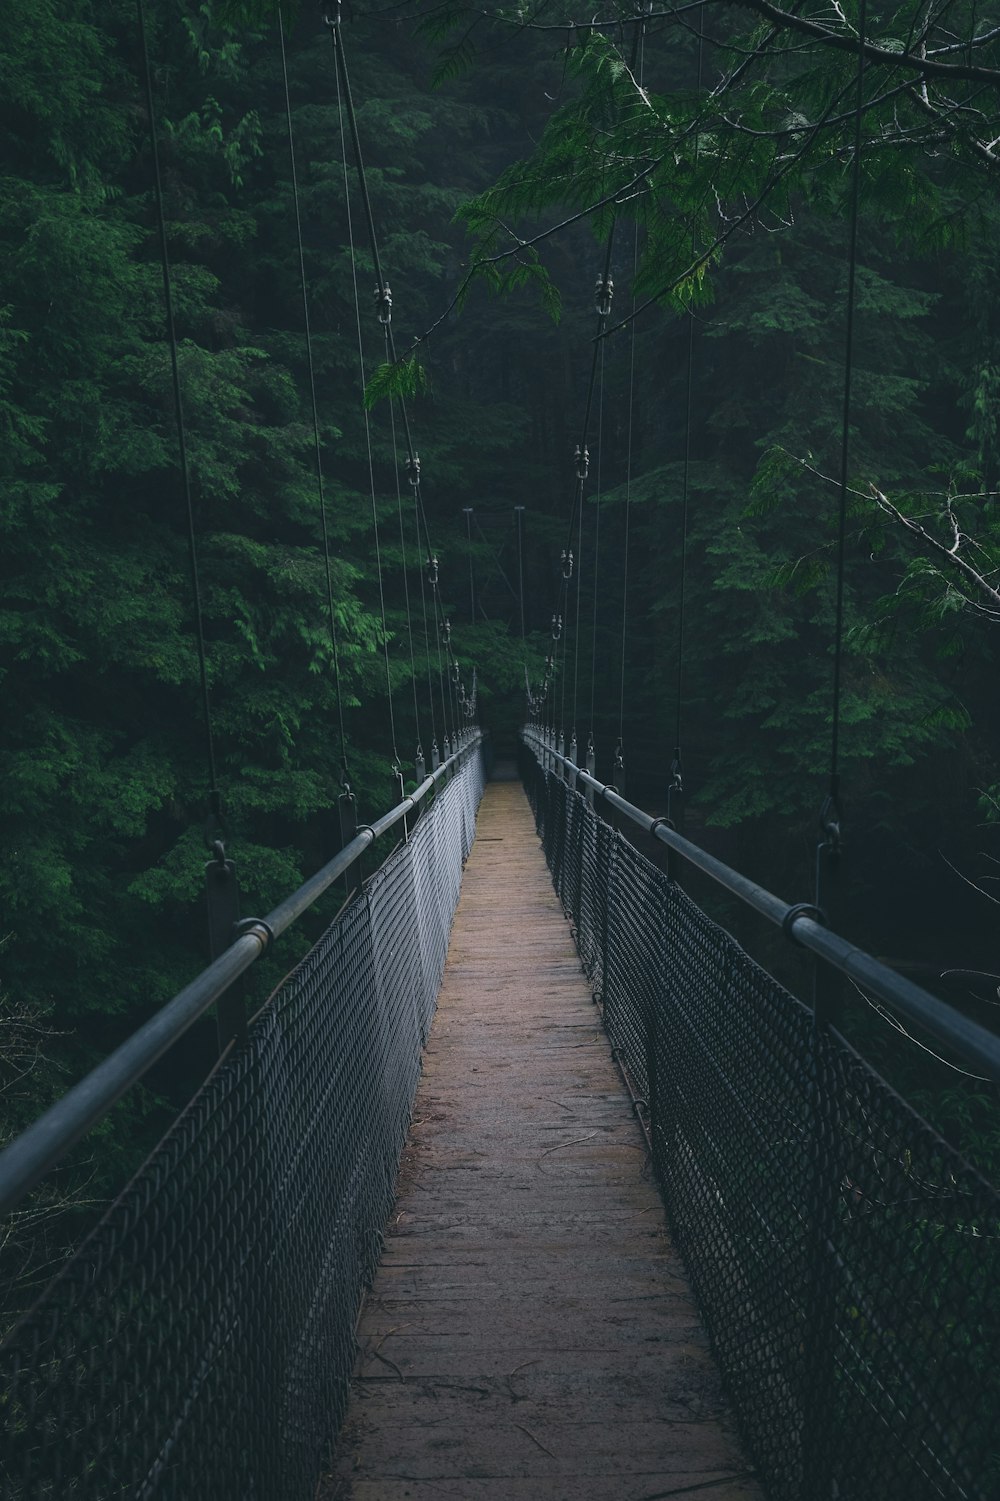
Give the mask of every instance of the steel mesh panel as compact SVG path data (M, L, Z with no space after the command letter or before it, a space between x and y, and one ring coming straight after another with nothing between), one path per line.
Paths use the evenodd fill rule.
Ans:
M0 1405L6 1430L0 1465L0 1495L13 1501L107 1501L119 1497L203 1501L302 1501L313 1496L323 1457L346 1408L358 1305L377 1261L420 1065L420 1047L436 999L457 894L484 779L477 753L420 818L408 843L396 851L277 991L252 1025L247 1045L212 1076L86 1242L0 1348Z
M581 900L575 919L581 959L599 994L612 1044L648 1104L654 1163L670 1218L750 1452L773 1501L997 1501L1000 1485L1000 1198L835 1031L815 1031L811 1013L746 954L733 939L554 775L525 762L526 782L557 890L573 895L572 861L582 849ZM553 828L559 817L583 830Z

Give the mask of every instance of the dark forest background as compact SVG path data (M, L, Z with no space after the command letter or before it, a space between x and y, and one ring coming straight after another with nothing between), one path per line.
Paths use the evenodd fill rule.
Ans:
M593 292L610 226L607 205L491 268L485 260L608 194L660 151L672 176L621 202L612 258L616 321L651 294L654 306L605 342L583 527L546 716L596 744L598 774L609 780L621 726L628 796L662 813L680 710L686 832L788 899L808 899L829 750L833 594L847 264L848 128L814 151L808 125L844 89L854 58L769 47L752 6L709 6L713 46L659 13L647 24L640 86L631 26L580 32L501 7L493 24L460 8L353 7L342 22L399 348L433 326L471 267L469 294L417 348L428 388L407 401L453 650L498 750L510 749L551 645L596 317ZM207 773L139 40L132 0L26 0L8 13L0 42L0 581L0 838L0 1139L8 1138L191 978L206 958L201 900ZM989 1024L995 1010L1000 727L996 694L1000 381L997 168L977 150L1000 92L965 79L975 98L917 129L896 99L866 120L848 536L843 740L845 843L835 918L841 931ZM230 854L238 861L246 912L266 911L334 852L342 775L280 53L273 16L186 0L158 0L148 19L204 606L212 713ZM285 23L325 475L347 764L363 822L394 802L387 662L396 748L411 786L416 752L448 734L454 700L439 698L437 630L425 634L419 599L425 559L388 400L369 415L387 622L382 632L352 270L358 273L366 378L385 359L357 181L348 152L355 249L348 240L342 124L329 30L307 6ZM2 1269L18 1300L79 1235L211 1065L208 1023L124 1102L7 1232ZM931 1057L855 996L850 1035L989 1173L1000 1171L1000 1123L992 1090ZM724 40L757 47L762 66L730 87L736 105L691 132L707 94L740 67ZM252 980L258 1002L316 934L321 912ZM807 978L721 905L716 912L796 986ZM959 39L987 30L992 6L950 5L947 24ZM684 476L690 500L682 661L677 652ZM777 193L735 226L770 172L805 144ZM667 274L720 238L687 279ZM894 86L885 62L871 68L872 88ZM903 36L897 6L873 23Z

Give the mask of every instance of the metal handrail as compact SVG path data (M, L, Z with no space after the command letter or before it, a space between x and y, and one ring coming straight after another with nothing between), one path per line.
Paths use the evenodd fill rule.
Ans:
M803 911L800 904L789 904L693 844L660 819L655 819L622 797L611 784L603 784L549 744L536 730L524 729L521 737L543 765L544 759L570 773L572 783L594 791L608 805L785 932L793 940L894 1008L995 1082L1000 1082L1000 1037L883 964Z
M482 732L473 731L470 739L419 784L413 793L371 825L362 829L336 856L260 921L243 923L246 930L186 987L67 1092L0 1153L0 1214L9 1213L69 1150L229 988L301 914L305 912L377 839L400 823L442 779L458 768L482 742Z

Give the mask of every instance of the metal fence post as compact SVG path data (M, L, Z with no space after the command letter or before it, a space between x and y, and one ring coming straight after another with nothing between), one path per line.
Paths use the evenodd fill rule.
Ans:
M216 858L206 863L205 874L210 958L214 960L233 943L240 917L240 894L235 862L226 857L220 842ZM216 1004L217 1045L220 1056L232 1041L242 1044L247 1038L247 1025L244 983L242 979L233 983L220 997Z
M338 798L338 808L341 836L341 849L345 848L356 836L358 830L357 815L357 803L355 795L351 791L346 791ZM348 899L361 882L363 874L359 868L359 862L356 862L344 872L344 883L345 895Z

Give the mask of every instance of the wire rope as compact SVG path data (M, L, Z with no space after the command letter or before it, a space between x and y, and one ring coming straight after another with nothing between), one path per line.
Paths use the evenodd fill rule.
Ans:
M570 744L574 747L574 751L568 753L575 764L579 764L576 757L579 690L581 600L582 592L583 562L583 522L584 518L583 487L581 482L578 508L578 538L577 571L575 598L574 645L573 708L571 725L572 731Z
M668 817L672 811L672 798L683 793L682 718L684 698L684 664L690 513L690 479L695 347L695 317L688 308L688 325L683 464L682 473L680 559L678 590L678 616L676 650L675 684L674 745L668 791ZM699 17L697 64L697 90L700 97L704 70L704 29ZM697 167L700 151L700 139L696 134L694 145L694 159ZM696 241L692 233L691 252L695 257Z
M206 759L209 778L209 816L220 826L222 817L221 793L219 789L208 680L203 608L201 596L194 508L187 446L167 232L144 4L142 0L137 0L137 12L155 192L156 214L169 349L179 461L186 512L190 575L194 615ZM218 841L219 828L212 831L213 845Z
M333 662L342 783L348 785L347 746L344 719L339 649L332 578L331 555L322 456L321 438L304 248L284 26L280 10L278 14L278 28L298 259L305 345L311 406L318 507L321 522L328 620Z
M627 420L623 560L622 612L618 728L618 738L615 756L616 783L620 792L624 790L624 723L628 629L628 598L631 522L631 493L634 423L636 328L634 319L630 325L630 342L628 388L628 415ZM631 302L634 310L635 300L634 289L638 265L639 227L637 222L634 227ZM640 70L638 75L641 87L642 75L643 48L640 53Z
M470 621L474 625L476 620L475 581L472 548L472 537L471 528L473 507L464 507L463 512L466 518L467 540L469 567L470 609Z
M613 219L607 238L602 275L598 277L596 296L598 301L598 339L593 342L591 362L580 438L575 455L577 478L572 505L566 552L572 549L574 538L577 544L574 637L573 710L571 743L575 743L578 714L581 593L583 570L583 515L589 464L588 438L599 369L599 353L603 342L599 337L605 328L610 311L612 284L610 274L616 223Z
M425 655L428 689L428 700L432 739L432 752L436 755L440 749L437 735L432 678L430 630L426 599L425 574L423 567L417 567L420 585L421 608L425 645ZM418 558L421 550L419 506L417 495L414 491L414 517L417 540Z
M848 481L856 300L857 260L867 27L867 0L859 0L857 28L858 55L854 133L854 148L849 221L848 267L840 476L837 522L837 547L830 767L828 794L821 813L821 824L826 838L833 852L839 851L841 814L840 801L840 728L842 701L842 680Z
M392 296L382 268L376 231L342 33L339 0L332 12L326 16L333 51L338 82L338 103L342 97L347 114L376 280L376 300L380 321L384 323L391 362L396 363L395 341L391 323ZM415 498L419 539L421 522L427 547L427 567L432 579L432 595L438 635L439 674L445 735L448 735L448 712L441 647L443 616L438 586L438 561L431 546L420 486L420 461L414 447L405 401L399 396L398 401L407 452L407 467Z
M517 504L514 509L517 544L518 572L518 593L522 663L525 680L527 714L532 715L533 703L527 664L524 593L523 543L523 515L525 507Z
M416 739L416 759L423 762L423 753L418 696L408 570L408 564L399 465L395 413L391 401L389 407L390 426L400 539L401 559L410 664ZM428 671L428 691L431 698L431 711L433 724L433 708L430 676Z
M402 768L397 746L389 657L389 635L387 625L376 490L370 419L364 399L365 383L364 347L350 189L344 122L344 112L338 71L337 103L341 137L346 221L348 233L357 338L359 374L361 390L374 545L377 573L385 683L393 761L393 771L398 775ZM370 209L366 189L363 195L370 220Z
M599 600L600 550L600 516L602 481L602 456L603 452L605 379L604 356L604 345L602 341L598 386L598 438L595 495L594 550L593 574L594 578L591 647L591 674L590 723L588 753L593 753L595 738L595 717L597 662L597 647Z
M599 370L603 373L603 362L599 357L611 312L613 289L611 270L617 219L612 217L606 242L602 274L598 278L595 294L598 313L597 335L592 342L592 353L580 440L576 449L577 480L570 515L565 555L570 553L576 531L578 554L576 562L576 604L574 630L574 669L572 743L576 742L579 690L580 611L582 576L583 510L589 466L589 452L587 443ZM641 16L633 43L630 66L634 71L646 19ZM564 735L565 718L566 674L564 669L561 717ZM564 572L563 589L568 607L568 591ZM564 644L563 659L565 665L566 649Z

